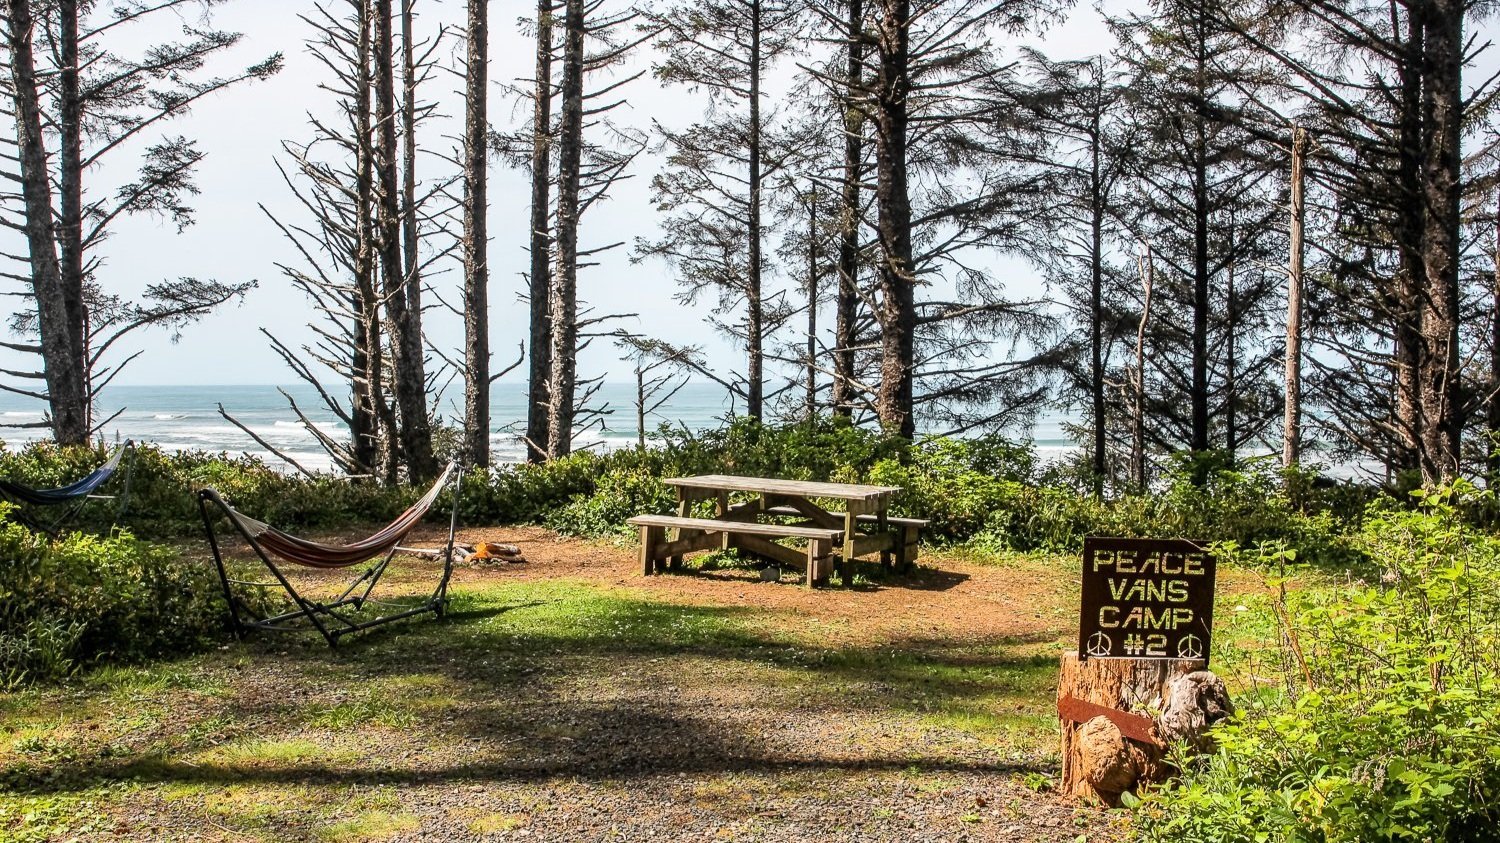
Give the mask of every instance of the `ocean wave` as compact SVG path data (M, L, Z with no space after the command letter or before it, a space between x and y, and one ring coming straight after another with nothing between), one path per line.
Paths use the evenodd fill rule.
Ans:
M165 421L176 420L187 418L187 414L162 413L158 413L151 416L153 420Z
M191 437L195 438L236 437L245 441L249 440L237 427L227 424L217 425L199 425L174 427L169 430L163 430L156 436L165 437Z
M282 430L295 429L301 431L306 431L306 426L301 420L275 420L272 425L274 428ZM337 421L313 421L312 425L320 430L330 432L339 432L345 429L344 425Z
M44 413L37 411L8 411L3 413L3 417L18 418L40 418L44 416Z

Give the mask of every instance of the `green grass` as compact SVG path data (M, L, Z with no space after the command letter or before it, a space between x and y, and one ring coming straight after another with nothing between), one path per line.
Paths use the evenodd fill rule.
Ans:
M106 828L106 820L93 801L73 796L20 796L0 795L0 840L4 843L46 843L50 841L72 839L82 840L89 839Z
M206 751L195 757L195 761L218 764L234 769L249 771L256 767L300 764L306 762L352 761L358 754L350 750L335 747L308 736L282 739L256 738L241 740Z
M400 833L417 829L419 825L418 819L412 814L399 812L395 813L377 810L348 819L337 821L319 831L318 839L338 843L353 843L353 841L368 841L388 839Z
M392 699L376 693L367 693L362 699L330 705L321 704L310 707L309 725L336 731L376 726L397 729L412 726L419 716L412 706L399 699Z
M492 834L512 831L524 827L527 823L526 817L516 814L501 812L487 812L470 817L465 823L466 829L475 834Z
M734 770L698 766L697 754L746 759L751 775L770 750L734 733L705 732L692 709L637 707L663 685L710 693L725 706L750 706L744 717L821 717L846 729L832 744L917 771L921 789L944 787L943 769L982 763L1042 773L1053 762L1055 643L1041 640L874 641L854 647L829 643L840 622L733 606L661 602L638 590L570 581L529 581L458 590L447 621L421 620L354 638L332 651L313 636L256 636L245 644L181 660L97 671L56 686L0 696L0 805L0 841L46 839L139 805L166 805L252 839L379 840L412 830L421 821L397 791L433 780L455 788L559 776L610 787L638 769L680 769L700 784L699 798L729 816L741 810ZM475 834L516 830L529 822L526 810L475 808L454 819ZM787 797L822 791L848 773L815 766L774 775ZM665 739L591 755L589 747L610 745L624 718L658 719Z

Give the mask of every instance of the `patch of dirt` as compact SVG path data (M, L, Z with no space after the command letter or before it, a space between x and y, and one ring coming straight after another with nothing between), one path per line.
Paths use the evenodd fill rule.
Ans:
M891 577L868 586L807 589L787 578L775 583L761 582L756 571L739 569L676 572L644 577L633 547L607 542L565 538L541 527L502 527L460 531L462 542L486 541L520 545L528 563L460 567L455 574L455 583L495 577L522 580L569 578L603 585L638 589L658 600L689 604L745 607L828 623L835 643L869 644L878 641L967 641L1009 639L1034 642L1052 641L1065 636L1075 623L1077 591L1076 572L1062 559L1054 571L1038 565L979 565L946 555L924 555L911 575ZM443 536L425 535L425 542L439 542Z

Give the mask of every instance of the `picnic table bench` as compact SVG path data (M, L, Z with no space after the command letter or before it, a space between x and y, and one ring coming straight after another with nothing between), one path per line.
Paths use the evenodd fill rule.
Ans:
M862 556L879 553L882 564L908 566L916 560L920 531L928 523L921 519L890 517L887 512L890 499L900 489L896 487L715 475L665 479L677 492L677 515L639 515L627 521L641 530L641 564L645 576L680 566L684 554L702 550L736 548L790 567L805 567L807 587L825 582L836 567L848 582L848 562ZM714 500L716 514L711 518L693 516L694 503ZM807 549L801 551L776 543L781 538L806 539ZM799 517L797 524L763 522L762 517ZM731 506L730 494L749 493L757 497ZM843 510L825 508L819 501L838 501Z

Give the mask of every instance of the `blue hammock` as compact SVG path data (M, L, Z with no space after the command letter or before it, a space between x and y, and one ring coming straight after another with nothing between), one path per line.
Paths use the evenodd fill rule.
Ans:
M45 525L18 512L21 520L52 534L75 514L83 504L117 472L126 453L132 449L133 443L127 439L104 464L88 475L68 485L52 489L35 489L16 482L0 480L0 497L17 504L35 507L46 507L74 503L74 507L51 525ZM122 501L122 510L128 498L129 482L127 477L126 489Z

